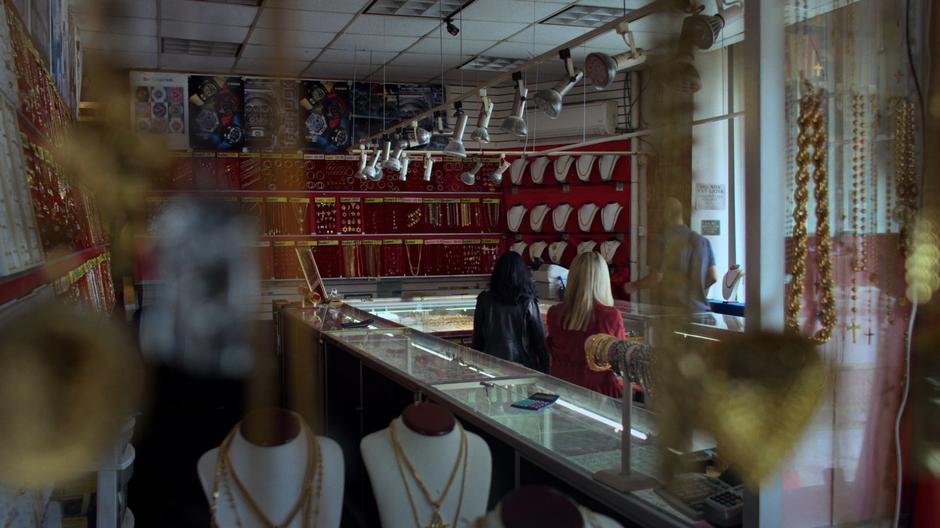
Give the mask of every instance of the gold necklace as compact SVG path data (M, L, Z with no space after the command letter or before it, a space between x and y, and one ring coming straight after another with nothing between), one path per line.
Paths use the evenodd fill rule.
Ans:
M463 466L463 473L458 504L452 526L456 527L463 500L464 487L466 478L468 454L466 433L458 422L457 426L460 432L460 445L453 469L441 495L435 500L427 487L420 477L398 440L395 423L393 421L389 429L399 471L411 505L416 525L418 528L422 527L416 505L402 465L406 466L427 501L433 507L431 523L426 528L450 528L444 521L440 510L442 504L446 498L461 466Z
M220 484L224 481L226 494L238 526L242 526L231 489L223 473L227 473L235 483L250 508L267 528L287 528L300 511L304 511L304 519L303 526L310 526L310 507L312 502L315 508L313 516L314 526L318 516L323 474L322 460L319 443L313 435L312 431L304 424L302 432L306 438L308 453L308 458L301 495L283 523L279 524L272 522L251 495L238 475L229 457L229 448L239 425L236 425L220 446L210 508L214 520L217 507L217 502ZM312 477L316 474L315 499L311 501Z
M833 291L828 201L827 138L824 121L820 108L820 97L809 81L803 81L807 93L800 101L797 167L794 196L795 207L794 211L793 248L790 273L792 277L791 288L786 308L786 328L792 333L800 333L799 316L802 310L807 248L807 218L808 186L810 177L809 164L814 164L813 173L816 223L817 263L819 278L821 327L809 338L819 345L828 342L836 322L835 304Z
M409 248L409 244L405 244L405 250L410 272L412 276L416 276L420 273L421 263L423 253L422 249L419 244L412 244L419 246L417 261L417 265L415 267L412 262L411 253Z
M900 225L900 249L902 258L907 258L910 251L910 236L913 222L916 212L918 191L915 176L914 144L915 140L914 117L914 104L906 99L898 99L896 114L895 160L896 168L895 176L896 192L896 207L895 216Z

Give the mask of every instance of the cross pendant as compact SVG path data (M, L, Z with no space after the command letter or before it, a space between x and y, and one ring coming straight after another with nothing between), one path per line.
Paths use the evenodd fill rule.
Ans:
M443 519L439 510L435 510L432 515L432 519L430 523L427 528L449 528L449 525L445 523Z
M867 337L867 344L871 345L871 339L875 334L869 328L868 332L867 332L864 334L863 335Z
M845 325L845 329L851 331L852 333L852 341L854 345L856 342L856 331L861 328L854 320L851 325Z

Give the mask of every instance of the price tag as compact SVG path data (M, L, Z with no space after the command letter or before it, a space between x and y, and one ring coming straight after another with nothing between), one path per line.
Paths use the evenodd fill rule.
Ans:
M359 203L361 202L361 198L357 197L342 197L341 200L342 203Z
M306 204L310 203L310 198L298 197L291 197L287 200L291 203Z
M410 245L422 245L426 242L422 239L405 239L403 244Z
M317 244L320 246L337 246L339 245L339 241L337 240L322 240Z
M268 197L264 200L269 203L288 203L288 198L286 197Z
M239 157L239 153L235 152L221 152L217 154L218 159L219 158L237 158Z
M263 202L263 198L261 197L242 197L241 200L244 203L259 203Z
M274 247L294 247L295 245L295 241L274 241Z
M335 204L336 202L336 198L334 197L316 197L315 200L316 203L320 203Z
M384 245L399 245L403 243L402 239L386 239L382 241Z
M382 203L386 200L384 198L368 197L365 199L365 203L370 204L377 204Z
M356 246L360 245L360 241L358 240L343 240L342 243L343 246Z
M261 157L260 153L252 152L241 152L243 153L239 153L239 157L242 158L253 158L257 159Z

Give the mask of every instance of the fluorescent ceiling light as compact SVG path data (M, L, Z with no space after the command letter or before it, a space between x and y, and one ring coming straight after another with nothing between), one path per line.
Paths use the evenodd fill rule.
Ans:
M369 14L416 17L443 19L451 17L458 13L474 0L374 0L363 13Z
M504 72L511 71L526 63L526 59L505 58L488 56L476 56L466 62L458 68L462 70L481 71Z
M596 28L623 16L630 11L619 8L583 5L574 5L542 21L541 24L586 27Z
M163 37L161 43L161 47L162 53L168 53L189 55L223 57L237 57L241 44L239 43L225 42L219 42Z

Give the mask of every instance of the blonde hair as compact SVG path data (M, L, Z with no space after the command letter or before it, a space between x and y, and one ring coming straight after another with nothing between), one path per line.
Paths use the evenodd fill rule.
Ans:
M608 266L600 254L593 252L585 252L575 258L570 269L563 301L565 308L565 315L561 325L566 329L586 331L593 320L595 302L607 306L612 306L614 302L612 296Z

